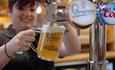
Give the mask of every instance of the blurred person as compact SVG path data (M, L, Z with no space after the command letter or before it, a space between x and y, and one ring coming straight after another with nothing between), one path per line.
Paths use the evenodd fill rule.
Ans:
M0 34L0 46L1 46L6 43L11 39L18 33L21 31L27 30L32 28L36 20L37 16L36 11L38 4L36 0L9 0L8 3L9 3L8 8L9 6L9 13L12 19L12 22L10 26L4 31ZM11 60L9 62L3 69L4 70L18 70L16 69L25 70L54 70L54 63L53 61L49 61L43 60L37 57L37 55L31 48L26 52L25 52L22 54L15 54L15 58L14 58ZM64 37L64 45L65 49L62 49L60 52L62 53L59 55L64 56L70 55L80 52L81 49L78 36L76 29L77 28L74 28L71 24L67 24L68 28L69 28L69 32L65 32ZM40 34L38 33L36 33L35 40L33 43L36 48L39 38Z

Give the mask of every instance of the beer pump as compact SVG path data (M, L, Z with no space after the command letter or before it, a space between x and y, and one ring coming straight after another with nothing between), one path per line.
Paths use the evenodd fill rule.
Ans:
M98 8L102 8L102 6L100 2L101 1L97 1L93 0L91 3L89 0L73 0L70 5L69 12L69 19L77 25L75 26L81 27L79 28L84 28L84 27L86 28L90 26L91 26L90 31L90 45L89 50L90 48L89 55L89 70L106 70L106 38L105 29L106 31L105 27L105 23L99 22L99 19L97 15L98 14L103 12L98 12ZM96 5L99 4L101 5Z
M91 38L91 42L90 55L91 55L90 60L90 70L106 70L106 63L107 65L106 56L106 25L114 25L115 23L115 17L112 15L115 14L115 8L114 10L115 6L115 3L105 3L104 0L98 0L94 3L97 3L97 19L95 24L93 24L91 30L92 30L91 32L91 36L90 34Z
M61 10L60 12L57 6L57 5L56 1L58 0L53 1L49 0L52 2L48 2L49 4L49 6L47 8L47 18L48 18L47 20L52 22L56 22L58 19L59 21L58 17L62 17L69 18L69 20L73 22L77 27L84 28L91 27L90 30L90 43L89 50L90 48L89 55L89 70L106 70L106 63L107 65L106 56L106 29L105 25L108 24L115 24L114 21L115 23L115 5L114 3L106 4L103 2L103 0L100 1L100 0L72 0L69 5L68 8L67 10L66 8L66 12ZM69 16L66 16L67 15ZM61 19L60 20L61 22Z
M98 19L98 15L97 18L94 25L93 23L90 30L90 56L89 54L90 58L90 70L106 70L106 33L105 35L106 31L105 33L106 28L105 30L105 24L100 25L100 23ZM94 2L97 3L99 3L99 1ZM98 12L96 13L99 14ZM97 7L98 8L98 4ZM98 11L98 9L96 10Z
M90 26L91 26L90 41L90 53L89 58L90 58L89 60L90 70L106 70L104 69L99 69L103 67L104 68L105 68L102 63L106 62L105 61L105 36L104 31L102 31L103 33L100 32L100 27L98 23L97 16L96 17L97 13L97 8L95 4L88 0L73 0L72 2L71 0L69 7L68 5L68 9L66 9L66 12L61 11L60 12L57 8L52 6L53 5L54 5L52 1L47 8L47 13L48 21L51 21L53 22L54 20L52 21L52 19L54 19L54 16L52 16L52 14L57 13L56 16L57 16L56 19L57 20L63 20L61 19L57 19L59 17L63 17L68 18L69 16L69 20L74 23L77 27L82 28L86 28ZM66 16L67 14L68 16L68 17ZM57 10L56 12L56 8ZM102 36L103 34L103 38ZM103 41L103 45L102 43ZM102 57L104 58L101 58Z
M88 0L73 0L70 5L69 10L69 19L76 24L77 27L84 28L91 27L90 30L90 43L89 50L90 48L89 55L89 69L87 70L105 70L105 55L106 51L105 40L105 28L104 24L101 28L98 22L97 13L97 6L93 0L92 2Z

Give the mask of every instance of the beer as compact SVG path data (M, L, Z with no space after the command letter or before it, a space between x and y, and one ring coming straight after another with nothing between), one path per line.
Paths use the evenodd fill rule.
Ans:
M57 27L53 26L55 27L49 27L45 26L45 28L43 27L44 30L41 32L39 41L38 46L36 50L37 50L38 57L39 57L46 60L52 61L58 58L59 54L59 49L60 49L62 45L62 41L64 33L65 28L63 27L57 26L59 27L55 26Z

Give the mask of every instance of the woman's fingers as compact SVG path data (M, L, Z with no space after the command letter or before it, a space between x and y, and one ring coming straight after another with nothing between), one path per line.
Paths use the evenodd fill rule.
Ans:
M25 40L26 41L31 42L35 41L35 36L25 36L21 37L21 40Z
M25 30L27 31L22 31L24 36L35 36L35 31L33 30Z
M33 30L25 30L27 31L23 31L19 33L17 37L18 39L17 45L18 44L19 45L19 49L20 51L24 51L28 50L31 46L32 43L35 39L35 34Z
M23 43L23 46L29 48L27 47L31 47L32 42L28 41L25 41L24 45Z
M21 52L29 50L29 48L30 48L32 43L35 39L35 34L33 30L25 30L27 31L22 31L20 32L7 43L7 45L10 47L7 47L8 51L12 54L17 53L15 52L23 51Z

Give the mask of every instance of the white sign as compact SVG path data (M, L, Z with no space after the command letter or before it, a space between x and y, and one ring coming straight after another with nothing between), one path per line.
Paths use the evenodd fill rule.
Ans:
M69 10L69 18L70 20L78 25L82 26L86 26L94 23L96 18L96 5L91 2L87 0L74 0L70 3Z

